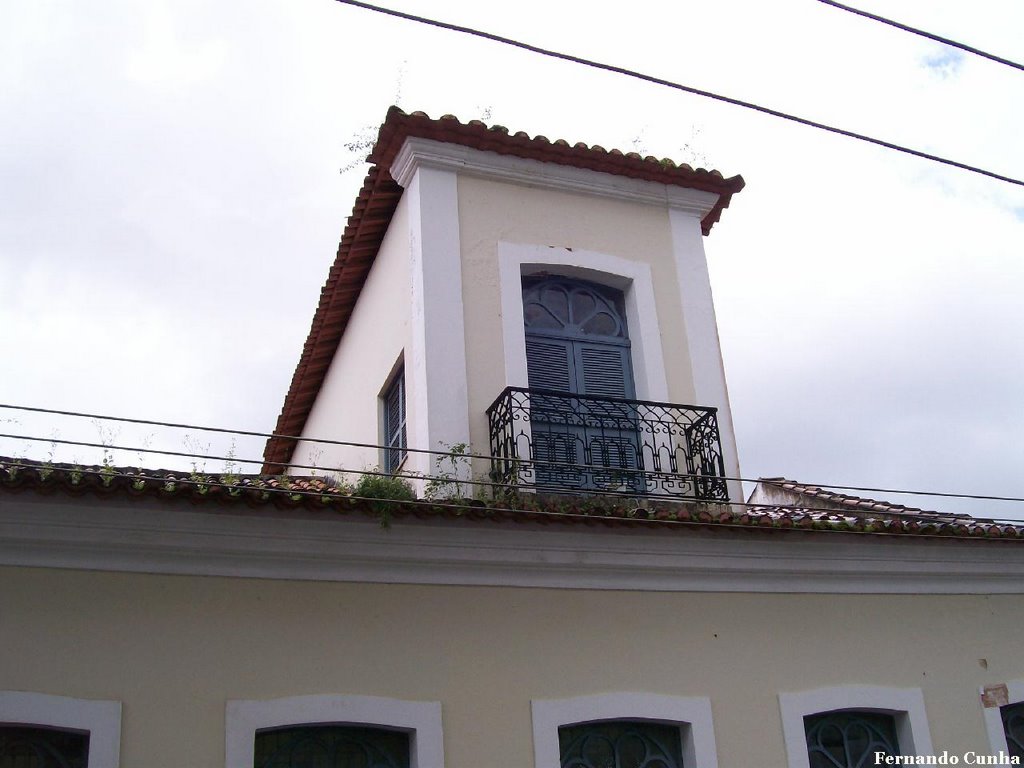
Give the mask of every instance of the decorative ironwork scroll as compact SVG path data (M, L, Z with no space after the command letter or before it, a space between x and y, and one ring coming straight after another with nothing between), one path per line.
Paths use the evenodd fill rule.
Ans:
M561 768L683 768L679 727L657 723L616 721L583 724L559 728L559 736Z
M89 733L34 726L2 725L0 729L0 768L86 768L88 761Z
M839 711L804 717L810 768L863 768L876 765L875 757L877 752L895 756L900 754L893 715L854 711Z
M507 387L488 409L493 481L509 489L537 489L554 492L620 493L713 501L728 501L724 464L715 408L575 394L550 390Z
M410 762L409 735L404 732L368 727L336 725L310 725L261 730L256 732L254 768L409 768Z

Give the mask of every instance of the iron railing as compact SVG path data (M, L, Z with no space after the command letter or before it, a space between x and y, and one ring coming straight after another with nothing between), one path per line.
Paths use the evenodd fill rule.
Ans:
M492 481L511 490L526 489L571 493L617 493L728 502L723 456L715 408L572 394L547 390L507 387L488 409Z

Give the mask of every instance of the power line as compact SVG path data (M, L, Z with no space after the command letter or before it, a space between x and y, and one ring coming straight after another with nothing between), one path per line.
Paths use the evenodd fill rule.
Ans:
M283 439L330 445L388 450L393 447L380 444L307 437L284 436L280 434L114 416L82 412L0 403L0 410L4 409L152 426L157 426L272 439ZM241 459L234 456L212 456L195 453L154 449L147 447L117 446L105 443L64 440L53 437L42 437L26 435L0 434L0 438L16 439L63 444L140 453L155 453L163 455L210 460L231 461L242 464L264 464L264 460ZM799 482L799 484L829 490L847 490L863 492L985 501L1012 502L1024 502L1024 497L883 488L877 487ZM405 452L470 459L510 461L510 457L487 454L406 447ZM545 461L545 466L585 469L610 470L606 465L591 465L567 462ZM323 470L388 475L389 473L346 470L288 463L290 467L297 469ZM761 482L762 478L715 476L715 479L753 483ZM706 478L706 475L691 475L642 470L649 474L683 476ZM466 480L460 482L495 485Z
M981 50L954 40L947 38L903 24L899 22L839 3L834 0L818 0L825 4L896 28L962 50L1019 70L1024 71L1024 65L1013 61Z
M553 50L481 30L440 21L355 0L335 0L336 2L450 31L471 35L546 56L622 75L759 112L810 127L815 128L910 155L1020 186L1024 186L1024 180L1019 179L866 135L840 128L746 101L730 97L615 65L608 64Z

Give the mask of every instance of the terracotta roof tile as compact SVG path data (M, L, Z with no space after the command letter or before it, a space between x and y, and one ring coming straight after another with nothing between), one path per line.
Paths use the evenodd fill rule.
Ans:
M780 477L773 478L759 478L759 483L765 486L773 487L807 499L809 505L839 510L852 513L872 513L878 515L914 515L922 518L939 519L951 522L959 520L976 520L968 515L955 513L944 513L867 498L838 493L829 489L797 482Z
M637 507L635 500L616 500L605 497L523 497L515 503L468 501L439 502L431 501L387 502L387 518L445 518L490 521L496 523L530 523L686 530L696 527L724 532L769 530L784 535L812 535L821 532L980 540L994 542L1024 542L1024 523L996 522L959 515L951 521L944 516L926 517L913 512L901 512L898 516L876 517L861 512L845 513L813 508L787 507L732 507L720 504L666 503L645 500L646 507ZM169 502L233 508L273 508L382 516L381 500L356 498L349 489L322 477L289 477L258 475L197 474L179 471L49 463L0 457L0 494L31 493L43 495L87 496L133 500L157 499Z
M434 120L421 111L408 114L393 106L388 112L368 160L373 164L358 195L326 282L274 431L278 435L296 436L300 435L403 191L389 174L390 165L408 137L426 138L502 154L712 192L718 194L718 202L701 223L704 234L708 234L733 195L745 185L740 175L726 179L716 170L695 169L665 160L612 150L559 140L553 142L541 135L531 138L521 131L511 135L505 126L488 126L476 119L464 124L450 114ZM271 438L264 449L265 473L279 472L290 461L296 440L284 438Z

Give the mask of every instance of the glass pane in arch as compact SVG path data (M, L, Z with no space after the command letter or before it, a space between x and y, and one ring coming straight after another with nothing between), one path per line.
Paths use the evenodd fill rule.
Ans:
M890 714L858 711L838 711L809 716L804 719L810 768L862 768L875 765L875 752L895 756L900 754L894 717Z
M547 330L567 338L581 338L594 337L627 340L628 334L625 317L624 296L622 291L585 281L555 276L523 277L523 300L525 325L528 331Z
M606 721L559 727L560 768L683 768L680 729L676 725L648 722L620 721Z
M322 725L308 725L258 730L255 736L254 768L410 768L410 745L408 732L369 727L326 724Z
M89 732L67 730L29 725L1 725L0 730L0 768L86 768L88 762Z

